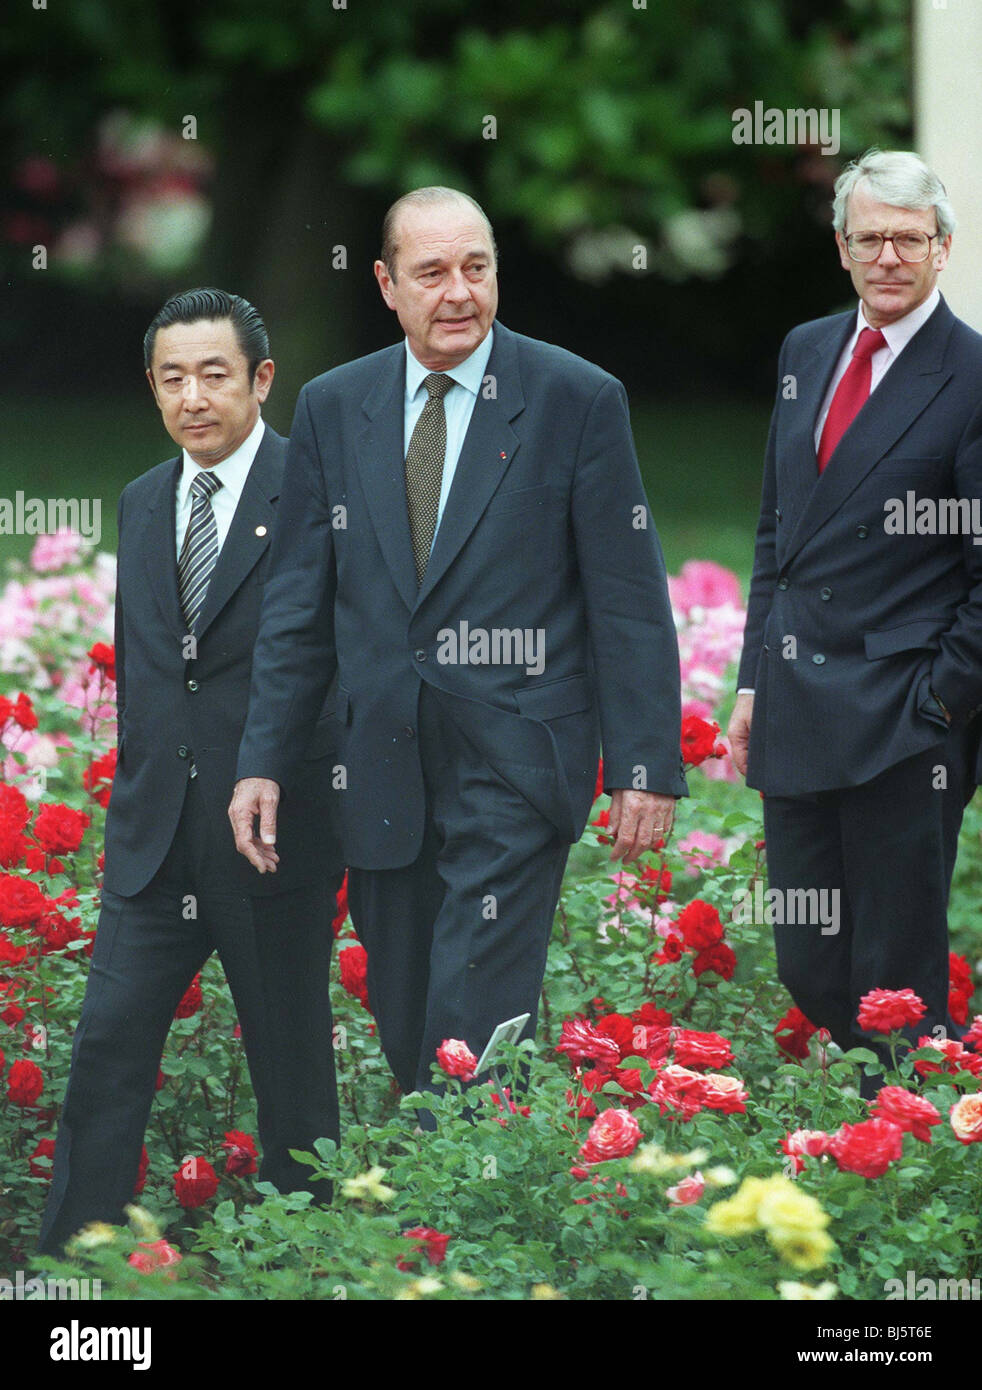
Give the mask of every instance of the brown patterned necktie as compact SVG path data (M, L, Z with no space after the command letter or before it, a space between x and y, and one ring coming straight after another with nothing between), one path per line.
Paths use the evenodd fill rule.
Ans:
M408 515L418 584L422 584L436 527L447 440L447 430L444 397L454 384L453 379L445 374L430 373L424 380L428 398L413 430L405 462L405 474Z

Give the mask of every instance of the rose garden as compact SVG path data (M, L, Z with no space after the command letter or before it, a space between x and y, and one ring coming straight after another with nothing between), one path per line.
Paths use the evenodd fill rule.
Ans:
M343 1149L322 1142L306 1159L334 1198L322 1204L256 1183L255 1108L233 1009L214 959L182 999L166 1047L128 1227L90 1226L75 1241L65 1267L101 1278L104 1299L880 1299L909 1273L968 1282L982 1273L977 1231L982 1195L982 1016L975 988L982 944L977 905L982 869L979 808L967 810L951 902L950 1014L970 1029L964 1041L924 1035L913 1050L898 1046L900 1028L915 1029L923 1006L911 990L875 990L864 999L858 1023L872 1041L889 1041L897 1064L871 1103L859 1099L859 1074L878 1059L865 1047L843 1054L795 1008L778 982L769 928L734 909L739 897L767 881L760 798L737 778L722 737L745 620L737 578L713 563L692 561L670 582L682 657L685 756L690 788L668 845L628 871L609 861L604 797L598 797L587 832L571 854L552 939L536 1044L506 1051L504 1062L464 1091L476 1060L463 1039L448 1039L432 1063L447 1085L434 1104L437 1132L420 1133L412 1100L397 1093L376 1041L365 988L365 955L341 901L336 921L335 1050L342 1101ZM115 739L111 556L84 553L77 538L59 534L38 539L28 565L9 564L0 598L0 758L0 1269L31 1272L57 1122L98 914L103 823L112 785Z

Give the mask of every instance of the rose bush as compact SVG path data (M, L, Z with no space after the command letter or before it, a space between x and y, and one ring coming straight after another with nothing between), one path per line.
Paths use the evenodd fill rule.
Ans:
M869 1106L857 1094L861 1072L879 1065L865 1047L842 1056L779 986L769 929L734 918L734 900L766 875L760 798L739 783L721 737L744 620L736 578L708 562L690 562L671 585L680 641L691 798L678 804L678 825L667 846L628 867L610 862L602 781L589 828L571 854L551 943L537 1043L506 1049L494 1072L471 1079L476 1061L466 1039L446 1039L433 1059L435 1134L417 1128L417 1097L400 1097L382 1057L368 1005L365 951L353 935L343 894L335 924L335 1051L342 1108L343 1150L321 1140L306 1160L323 1204L258 1185L255 1105L233 1009L216 960L209 961L182 999L166 1045L136 1188L143 1191L126 1227L97 1226L78 1240L73 1257L103 1279L103 1298L638 1298L882 1298L885 1279L904 1276L928 1248L936 1277L978 1277L977 1214L982 1202L982 1021L978 996L980 813L968 807L952 894L951 1014L968 1029L963 1040L926 1035L904 1052ZM0 704L0 1268L29 1264L50 1180L52 1149L98 914L103 826L115 765L112 561L42 537L32 568L11 566L0 599L0 652L8 679ZM917 1026L921 1014L909 991L873 990L859 1021L873 1035Z

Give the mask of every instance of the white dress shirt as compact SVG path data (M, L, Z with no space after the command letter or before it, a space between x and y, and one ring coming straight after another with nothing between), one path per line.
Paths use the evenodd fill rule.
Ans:
M452 378L455 384L447 391L444 400L447 429L447 443L434 539L442 518L463 443L483 381L493 342L493 327L483 340L467 358L444 374ZM431 370L420 363L411 350L406 339L406 382L404 432L404 456L408 452L413 430L429 397L423 383Z
M232 454L208 470L202 470L183 449L183 465L178 479L176 501L176 551L179 559L185 536L190 522L192 505L191 486L195 476L201 471L209 471L222 481L222 487L212 494L210 500L216 524L219 553L227 537L246 479L262 440L265 427L260 415L248 436Z

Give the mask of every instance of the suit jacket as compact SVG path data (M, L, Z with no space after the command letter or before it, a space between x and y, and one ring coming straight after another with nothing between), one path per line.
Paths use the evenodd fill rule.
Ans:
M331 702L307 734L299 760L296 793L279 826L285 861L275 875L259 875L236 851L227 812L234 784L235 757L246 716L251 666L287 443L267 426L211 578L198 624L196 658L185 659L185 623L180 607L175 546L177 481L182 459L169 459L128 484L120 497L115 635L119 751L106 824L105 885L111 891L128 897L143 889L163 862L178 824L192 763L215 820L215 879L254 895L282 893L343 867L330 771L337 753Z
M484 385L473 412L423 583L417 590L408 525L404 471L405 348L401 343L332 370L305 385L298 400L254 668L249 718L239 756L238 776L270 776L291 794L303 750L335 669L341 754L347 777L343 816L348 863L373 870L412 863L422 842L426 801L416 731L419 691L424 681L484 758L571 842L581 835L593 798L602 737L606 785L685 795L680 756L680 696L677 646L661 553L638 471L624 388L603 370L559 348L524 337L497 323ZM450 662L448 633L461 634L461 623L488 633L516 630L544 643L544 670L530 675L527 663Z
M893 363L818 477L813 430L832 372L856 321L853 311L801 325L788 335L781 349L778 392L767 447L761 507L739 685L756 687L747 782L768 794L792 796L860 784L945 738L946 723L930 692L935 690L957 722L973 718L982 704L982 549L969 534L893 534L885 527L895 499L973 499L982 497L982 337L956 318L943 300Z

